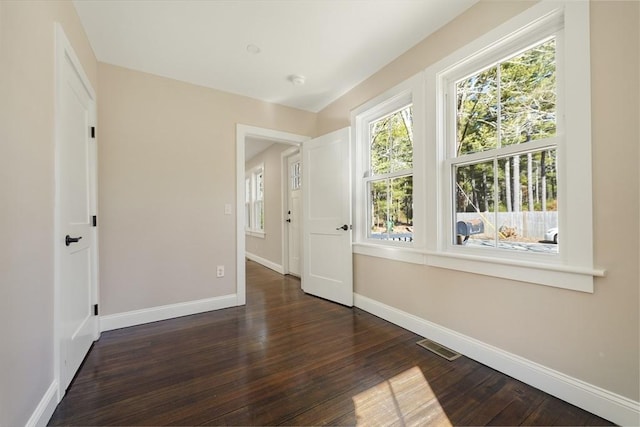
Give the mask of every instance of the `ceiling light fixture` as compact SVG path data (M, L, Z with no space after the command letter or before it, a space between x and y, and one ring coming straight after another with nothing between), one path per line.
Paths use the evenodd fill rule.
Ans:
M287 80L288 79L294 86L300 86L304 84L306 79L305 78L304 76L300 75L293 74L293 75L288 76Z
M260 53L261 51L261 50L258 46L253 44L249 44L248 46L247 44L246 50L248 53L256 55Z

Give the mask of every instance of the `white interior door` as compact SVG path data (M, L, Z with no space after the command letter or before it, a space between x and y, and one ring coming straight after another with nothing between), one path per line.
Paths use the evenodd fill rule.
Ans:
M302 146L303 164L303 266L302 287L305 292L349 306L353 306L351 228L350 141L349 127L306 142Z
M57 329L59 348L61 390L66 390L97 335L97 321L93 307L96 296L96 276L95 230L92 219L95 209L95 161L96 157L95 140L92 134L95 106L93 91L87 87L82 77L83 73L70 53L69 45L58 69L57 152L56 175L58 183L57 200L57 230L56 247L58 259L58 300Z
M301 222L302 218L301 213L301 199L302 169L300 152L288 157L287 161L288 167L288 182L287 186L288 190L288 205L287 221L288 233L288 261L289 273L297 276L301 276L301 262L300 258L302 238L301 237Z

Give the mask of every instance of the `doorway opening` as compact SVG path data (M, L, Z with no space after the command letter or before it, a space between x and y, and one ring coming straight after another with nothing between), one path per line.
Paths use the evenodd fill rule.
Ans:
M273 144L285 144L291 147L281 153L279 167L280 171L271 171L272 177L275 173L282 182L288 181L288 172L283 166L290 155L299 150L302 143L310 138L305 136L246 125L238 124L236 131L236 244L237 249L236 274L237 280L236 291L237 305L244 305L246 301L246 283L245 258L247 254L247 224L254 224L254 234L260 235L257 219L260 215L265 215L264 210L260 213L259 209L264 209L264 202L259 198L267 194L259 194L254 197L256 203L249 207L253 210L248 214L246 202L248 191L255 195L256 189L260 189L267 174L264 167L262 176L248 177L246 165L247 153L260 151L259 145L267 147ZM289 245L289 236L287 224L289 205L288 196L284 189L284 185L280 185L279 191L282 200L277 218L283 225L280 232L281 258L281 264L275 263L274 267L284 273L289 271L289 257L284 251ZM249 216L253 211L254 219ZM249 178L249 186L247 186L247 178Z

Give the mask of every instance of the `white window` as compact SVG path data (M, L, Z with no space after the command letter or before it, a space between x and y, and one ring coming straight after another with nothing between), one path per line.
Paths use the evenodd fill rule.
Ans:
M245 180L245 207L246 229L247 234L253 235L257 237L264 237L265 224L264 211L264 167L262 164L248 171Z
M255 220L253 226L254 230L264 231L264 188L263 171L261 167L259 170L254 173L255 193L254 202L254 218Z
M290 189L293 191L301 189L302 182L301 163L300 161L296 161L290 165Z
M473 63L470 74L457 80L453 73L444 75L444 97L454 101L447 104L443 117L444 123L453 123L453 128L445 132L445 168L450 171L451 185L448 193L453 209L451 237L453 244L472 246L478 248L495 248L522 253L530 252L557 254L559 246L556 232L553 239L545 240L547 230L558 228L558 192L557 147L562 141L562 130L558 128L557 90L556 82L563 79L557 72L556 56L561 53L555 42L561 33L553 31L551 35L538 34L543 39L477 71ZM467 67L459 66L455 71L466 71ZM526 37L521 43L530 42Z
M593 292L593 275L603 274L592 267L591 162L588 3L584 2L540 3L426 70L426 97L430 101L427 116L427 154L433 166L427 175L428 196L437 202L428 213L428 263L436 266L585 291Z
M397 258L400 253L397 248L419 248L423 241L420 232L424 232L421 219L425 215L421 205L424 195L424 163L421 154L423 137L421 124L425 115L421 94L422 75L418 75L353 111L352 117L354 136L356 200L355 211L355 252L370 255Z
M408 104L395 111L368 122L368 168L363 180L367 201L367 238L405 242L411 242L413 238L413 116L412 104Z

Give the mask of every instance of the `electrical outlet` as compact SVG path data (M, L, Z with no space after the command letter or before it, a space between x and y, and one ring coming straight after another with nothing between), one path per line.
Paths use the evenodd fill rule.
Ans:
M225 215L231 215L232 213L232 205L230 204L225 204L224 211Z
M224 277L224 266L217 266L217 270L216 273L218 278L220 278Z

